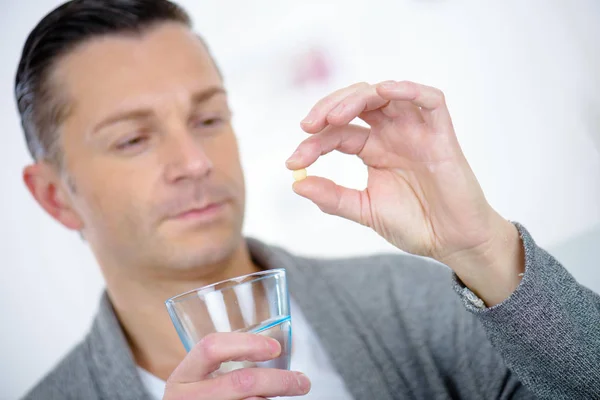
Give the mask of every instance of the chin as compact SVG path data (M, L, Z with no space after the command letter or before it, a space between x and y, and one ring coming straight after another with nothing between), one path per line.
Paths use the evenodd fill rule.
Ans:
M234 232L230 229L221 229L194 235L189 235L169 245L169 254L171 268L182 270L190 270L220 264L224 262L235 254L242 243L243 239L241 232Z

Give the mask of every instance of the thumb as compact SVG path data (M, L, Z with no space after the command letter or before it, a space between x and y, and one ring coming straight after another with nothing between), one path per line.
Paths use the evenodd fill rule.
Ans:
M366 190L360 191L353 189L346 188L336 184L332 181L321 177L310 176L293 184L293 189L297 194L310 200L319 207L319 209L325 213L338 216L365 225L370 226L370 206L368 194Z

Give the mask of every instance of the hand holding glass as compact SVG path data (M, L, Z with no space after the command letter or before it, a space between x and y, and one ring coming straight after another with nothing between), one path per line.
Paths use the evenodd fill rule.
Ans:
M282 351L280 356L267 362L232 361L223 364L214 374L216 376L236 369L253 367L289 369L291 352L291 321L289 309L289 298L287 288L286 274L284 269L274 269L234 278L178 295L166 301L166 306L178 334L187 352L206 335L217 332L246 332L264 335L275 339L280 343Z

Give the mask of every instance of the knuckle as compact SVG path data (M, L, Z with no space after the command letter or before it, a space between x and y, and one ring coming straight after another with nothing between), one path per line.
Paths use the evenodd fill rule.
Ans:
M208 360L212 361L216 359L218 355L217 351L218 349L218 336L215 334L210 334L201 339L198 346L201 350L202 355Z
M332 106L336 103L336 100L332 97L326 97L318 102L317 104L317 108L321 109L322 108L328 108Z
M446 102L446 97L443 91L439 89L435 89L437 98L439 103L441 104L445 104Z
M319 137L315 136L310 137L304 141L303 146L303 151L306 153L312 153L316 152L320 153L322 149L322 146L320 142Z
M371 86L370 84L364 81L363 82L359 82L351 86L352 88L359 89L363 89Z
M257 383L256 377L253 372L249 369L241 369L230 372L230 380L232 387L236 392L243 393L247 393L252 391L256 387Z
M329 204L317 204L318 208L324 213L330 215L335 215L339 212L340 208L339 203L333 205Z
M401 83L401 82L396 80L388 79L389 80L384 80L379 82L374 86L379 87L386 85L397 85Z
M405 80L398 82L398 85L411 93L416 97L418 97L421 91L419 85L416 83L411 81Z
M433 106L437 108L445 105L445 97L444 93L440 90L436 88L432 88L432 92Z

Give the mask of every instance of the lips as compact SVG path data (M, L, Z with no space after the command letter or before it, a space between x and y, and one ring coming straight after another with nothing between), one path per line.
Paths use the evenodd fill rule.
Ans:
M225 203L223 202L219 202L215 203L210 203L204 206L191 207L184 210L180 212L173 216L173 219L182 220L209 220L217 216L224 207Z

